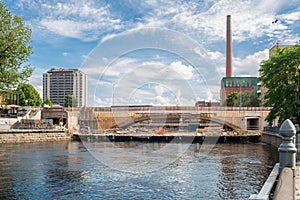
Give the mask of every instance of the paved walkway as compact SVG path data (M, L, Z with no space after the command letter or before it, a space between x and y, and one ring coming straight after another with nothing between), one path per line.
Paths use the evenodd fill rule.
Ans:
M297 162L296 167L296 199L299 200L300 200L300 162Z

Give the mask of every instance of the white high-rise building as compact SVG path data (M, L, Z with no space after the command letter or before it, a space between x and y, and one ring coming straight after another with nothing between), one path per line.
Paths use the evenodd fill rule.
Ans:
M57 69L53 68L47 72L43 74L43 99L49 98L53 105L59 105L64 106L65 102L65 97L68 95L73 95L76 99L78 107L86 106L87 100L87 84L86 75L78 69L65 69L61 68Z

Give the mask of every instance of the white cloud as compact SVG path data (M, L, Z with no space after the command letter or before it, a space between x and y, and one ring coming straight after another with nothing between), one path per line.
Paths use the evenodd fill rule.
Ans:
M170 101L171 102L169 98L160 96L156 96L155 100L155 104L158 105L170 105Z
M170 103L170 97L166 96L168 89L178 96L181 102L191 102L193 98L185 93L186 88L198 78L199 80L195 96L200 99L213 98L218 99L219 78L216 76L225 74L225 47L226 15L231 14L232 20L233 41L235 46L234 51L242 44L242 48L238 49L243 57L233 57L234 76L244 75L257 76L259 65L262 59L266 59L268 52L262 49L268 48L270 43L279 38L283 44L293 44L300 39L298 34L300 14L298 0L267 0L263 1L257 0L228 0L216 1L212 0L196 1L150 0L139 2L138 6L131 0L122 2L132 9L129 13L126 7L121 8L119 3L105 3L94 0L80 1L46 1L42 4L36 1L17 0L16 5L20 8L34 14L30 23L33 28L33 34L44 35L45 41L51 43L58 35L63 36L62 39L54 41L55 45L67 38L75 38L85 42L80 44L87 44L86 41L101 41L104 45L101 49L101 53L96 53L88 68L81 67L87 74L92 75L91 84L98 85L102 90L96 91L103 96L96 101L103 104L111 102L111 92L112 84L121 84L131 92L145 83L152 81L161 84L151 90L144 87L140 88L135 97L135 102L160 102ZM136 48L157 47L173 51L183 57L187 62L177 59L165 58L161 55L145 58L139 55L135 57L129 54ZM149 29L135 31L150 27L167 29L192 38L189 40L167 31L163 34L154 35L144 33L153 31ZM41 89L41 74L35 73L31 79L37 88ZM204 58L211 60L217 66L203 64ZM75 55L71 50L66 49L62 56ZM201 45L188 45L193 40ZM92 57L84 55L82 59L89 59ZM273 19L278 19L278 23L272 24ZM130 38L130 31L137 40ZM204 84L213 89L209 91ZM172 42L164 44L167 39ZM109 39L116 42L108 43ZM119 37L122 33L124 37ZM203 48L207 51L207 56ZM194 55L189 57L189 53Z
M264 60L268 59L269 55L269 50L267 49L263 50L265 51L260 51L248 56L243 59L239 58L233 58L233 72L234 76L251 76L258 77L258 72L260 65L261 61Z
M220 53L222 52L214 51L216 52L209 52L207 53L210 58L210 59L215 60L225 59L224 58L224 54Z
M175 61L171 63L169 67L171 71L176 73L176 74L174 78L178 79L183 78L181 79L187 80L191 79L193 76L193 74L194 70L192 66L187 66L181 63L183 62L180 61Z
M225 40L226 20L226 15L232 15L232 23L233 41L244 41L261 37L273 31L274 27L271 22L274 20L278 11L288 5L292 5L291 1L283 0L284 1L272 0L261 1L259 0L244 1L230 0L225 0L223 1L206 1L199 3L191 1L181 1L177 2L173 1L146 1L146 4L153 7L153 12L150 14L145 16L145 21L143 26L149 26L166 27L184 32L200 41L213 42L223 40ZM283 18L297 20L299 15L298 11L294 13L282 16ZM285 30L289 27L283 25L275 27L276 29Z
M232 23L233 39L236 41L245 41L252 38L254 39L273 32L275 27L275 29L286 30L288 27L282 24L273 27L271 22L277 17L284 20L288 25L298 20L300 15L299 10L288 13L277 15L280 10L292 5L299 5L296 0L266 0L262 1L258 0L243 1L233 0L214 1L208 0L200 2L194 1L152 0L139 2L138 6L129 0L122 3L132 7L137 6L130 12L139 12L138 18L126 19L127 15L134 16L129 13L123 14L126 16L118 15L118 11L123 9L119 7L114 7L114 4L99 2L95 0L79 1L51 2L40 3L33 1L29 2L20 0L15 4L21 8L27 7L31 11L39 14L38 20L42 27L53 33L67 37L77 38L86 41L92 41L100 38L104 41L115 36L118 32L134 28L155 27L162 27L180 31L191 36L201 42L205 41L208 42L220 41L225 39L226 15L232 14Z
M117 34L108 34L104 36L103 36L101 40L101 43L114 38Z
M32 75L29 79L29 83L33 85L35 89L39 92L41 99L43 99L43 91L42 78L42 74L45 73L45 70L40 68L35 68Z
M161 96L164 92L164 87L163 87L159 85L157 85L156 87L155 85L155 90L156 94Z
M289 22L287 23L292 23L298 20L300 20L300 11L296 11L296 12L289 13L282 15L282 17L284 20L288 20Z
M258 76L258 72L260 65L261 61L264 60L268 59L269 55L269 51L270 50L266 49L265 50L259 51L252 54L248 55L244 58L237 57L233 57L233 76L251 76L256 77ZM226 72L225 64L226 60L225 55L219 52L209 52L207 53L210 57L210 58L216 62L216 72L222 75L221 76L221 77L225 76L225 70Z
M92 0L82 2L80 1L71 1L54 3L52 2L43 3L39 9L34 11L40 13L40 19L39 21L41 26L39 29L45 28L54 34L60 35L66 37L76 38L85 41L91 41L99 39L101 34L104 32L120 29L122 27L120 19L113 16L110 12L110 7L106 5L102 5Z
M112 98L104 98L104 99L96 97L95 95L92 102L89 103L93 106L101 106L105 105L108 106L112 104Z
M68 52L64 52L61 54L65 57L69 56L70 54Z

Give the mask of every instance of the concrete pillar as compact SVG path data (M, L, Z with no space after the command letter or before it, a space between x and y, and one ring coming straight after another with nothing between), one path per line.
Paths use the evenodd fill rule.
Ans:
M294 127L293 123L288 119L283 122L283 123L280 128L279 132L282 137L282 142L279 147L279 176L283 169L284 168L291 168L293 172L293 194L294 198L292 199L295 199L295 189L296 161L296 152L297 150L295 146L294 139L296 132L295 125Z
M280 164L279 169L279 174L283 168L286 167L295 168L296 160L296 149L293 139L294 141L294 139L296 132L295 125L294 127L293 123L288 119L284 121L284 122L280 128L279 132L282 137L282 142L279 147L279 160Z
M296 132L296 134L295 141L296 139L295 143L297 151L296 154L296 162L300 160L299 149L299 144L300 146L299 139L299 134L300 136L299 128L299 124L295 124Z

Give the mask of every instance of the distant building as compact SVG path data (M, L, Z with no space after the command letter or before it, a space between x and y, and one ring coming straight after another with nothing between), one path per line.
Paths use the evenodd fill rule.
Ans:
M65 69L61 68L57 69L53 68L47 72L43 74L43 99L49 98L53 105L57 105L64 106L65 100L66 95L73 95L76 99L78 107L86 106L87 96L87 84L86 75L78 69Z
M257 82L258 84L258 78L256 77L224 77L221 81L221 104L223 105L229 94L235 92L240 92L238 93L249 91L253 91L257 92L258 88Z
M291 47L291 45L279 45L279 41L275 41L275 44L271 46L271 48L269 50L269 57L270 57L274 54L276 50L281 49L288 47Z
M195 104L196 107L216 107L220 106L220 102L216 102L206 101L197 101Z
M268 90L266 90L268 89L261 84L263 83L259 81L258 84L258 89L257 93L259 101L261 106L263 106L266 101L265 100L265 96Z
M19 103L19 96L18 92L14 92L9 94L4 95L0 93L0 106L5 105L18 105Z

